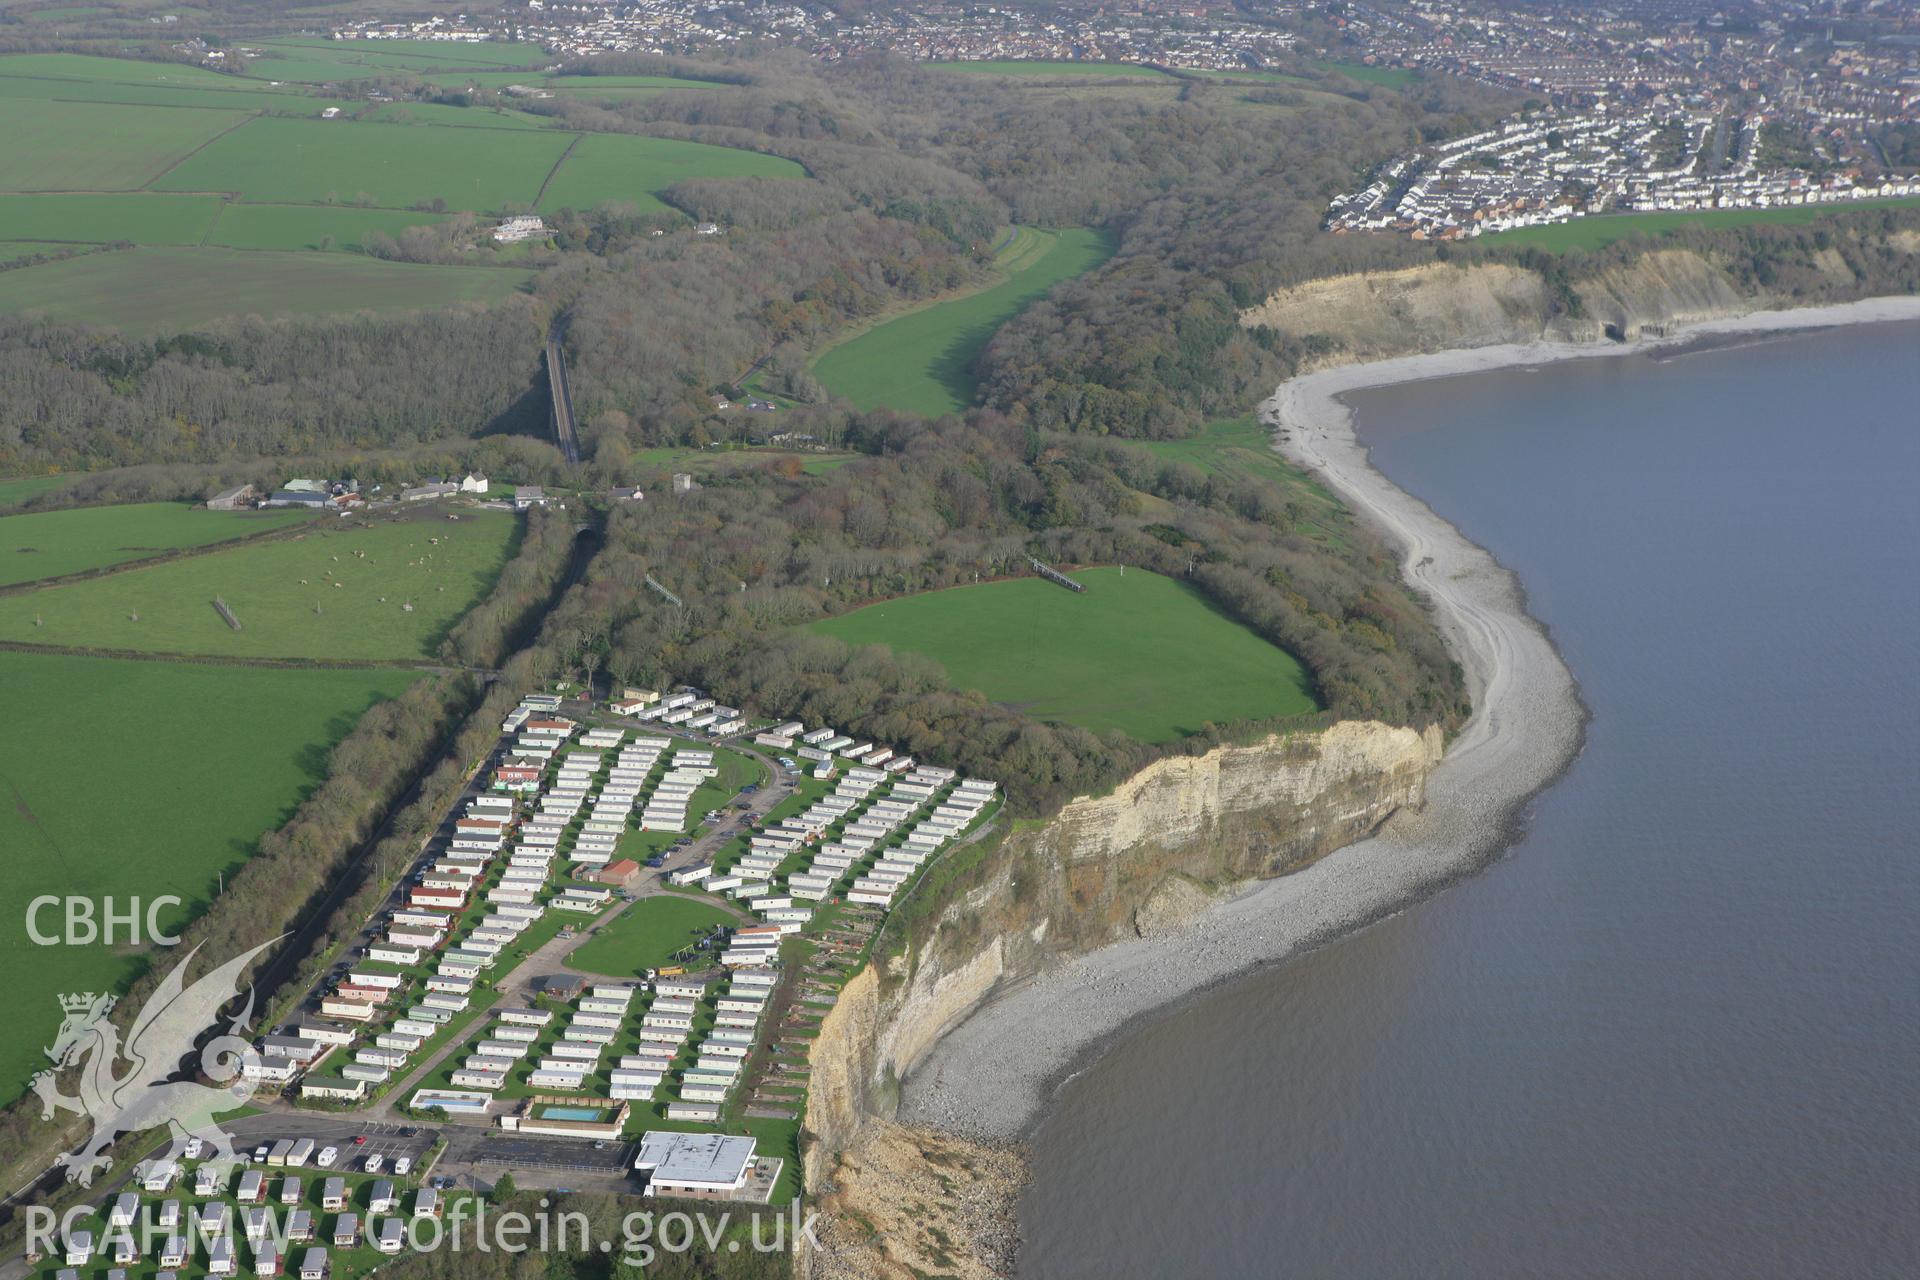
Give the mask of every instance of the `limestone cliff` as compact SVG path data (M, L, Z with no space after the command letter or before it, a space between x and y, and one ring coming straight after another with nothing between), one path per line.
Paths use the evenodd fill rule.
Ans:
M1536 273L1501 264L1460 267L1436 265L1318 279L1277 292L1242 314L1242 323L1320 339L1329 351L1308 368L1465 347L1532 341L1545 336L1572 341L1594 340L1602 336L1599 326L1555 316L1548 283Z
M1269 327L1313 342L1319 352L1300 371L1457 348L1548 340L1574 342L1633 339L1704 321L1811 302L1849 300L1872 290L1833 248L1814 253L1794 296L1780 296L1740 278L1711 256L1691 249L1650 249L1627 259L1581 269L1575 264L1561 287L1535 272L1502 263L1447 264L1325 278L1280 290L1240 315L1244 325ZM1920 252L1920 233L1899 231L1887 234L1881 248L1896 256Z
M1020 824L942 889L944 899L902 948L849 981L811 1049L806 1161L809 1187L830 1187L840 1155L854 1147L868 1121L893 1115L899 1082L940 1036L998 988L1124 935L1167 928L1199 910L1224 885L1285 873L1373 830L1397 808L1421 803L1427 775L1442 753L1440 734L1367 722L1341 722L1327 727L1155 762L1105 796L1076 798L1047 822Z

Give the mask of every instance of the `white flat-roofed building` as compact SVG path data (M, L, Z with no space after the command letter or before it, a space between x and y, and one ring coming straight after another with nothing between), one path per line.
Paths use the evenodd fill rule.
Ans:
M731 1198L744 1187L755 1160L755 1138L747 1136L650 1131L643 1136L633 1169L646 1178L647 1195L711 1198Z

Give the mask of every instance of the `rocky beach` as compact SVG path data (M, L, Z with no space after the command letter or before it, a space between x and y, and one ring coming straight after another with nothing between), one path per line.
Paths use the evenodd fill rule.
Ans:
M1483 866L1517 839L1529 800L1567 768L1579 751L1585 715L1574 677L1530 613L1515 575L1371 466L1342 396L1366 388L1567 359L1599 358L1730 338L1857 323L1920 318L1920 299L1904 297L1718 319L1636 344L1530 342L1418 355L1322 370L1290 380L1261 409L1284 456L1318 475L1364 519L1371 520L1403 549L1406 577L1433 602L1437 621L1466 672L1475 710L1428 781L1424 806L1399 811L1374 834L1285 877L1241 886L1179 926L1099 949L997 993L939 1040L901 1081L900 1119L990 1141L1016 1139L1042 1120L1050 1094L1128 1025L1188 996L1392 914Z

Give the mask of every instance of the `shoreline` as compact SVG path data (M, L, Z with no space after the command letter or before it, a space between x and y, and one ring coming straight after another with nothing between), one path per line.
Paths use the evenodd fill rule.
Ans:
M1703 339L1743 335L1781 335L1861 323L1920 320L1920 297L1896 296L1796 310L1758 311L1681 327L1669 334L1628 343L1533 342L1421 354L1318 370L1284 382L1258 410L1282 456L1319 476L1402 549L1405 578L1434 603L1436 622L1465 671L1475 710L1430 778L1422 810L1394 814L1377 832L1296 872L1232 890L1187 927L1153 939L1123 939L1000 991L946 1032L902 1080L898 1119L998 1145L1026 1141L1045 1124L1051 1098L1127 1031L1221 985L1398 913L1485 867L1524 838L1530 804L1574 763L1584 741L1587 708L1547 629L1529 614L1524 586L1490 554L1373 468L1343 396L1374 387L1566 360L1700 349Z

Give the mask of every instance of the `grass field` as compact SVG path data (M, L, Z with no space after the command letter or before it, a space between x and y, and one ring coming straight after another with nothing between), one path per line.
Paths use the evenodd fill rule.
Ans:
M1318 709L1309 676L1297 660L1220 611L1189 585L1139 569L1097 568L1070 574L1089 589L1077 594L1038 578L1025 578L903 597L812 624L810 629L857 645L876 644L927 655L944 665L953 684L1020 707L1037 718L1076 724L1101 733L1117 729L1141 741L1160 742L1191 734L1209 722L1305 714Z
M1315 61L1312 65L1324 70L1337 72L1359 82L1390 88L1400 88L1414 82L1417 72L1401 68L1370 66L1359 63L1332 61Z
M1098 77L1160 77L1166 74L1157 68L1138 64L1087 61L992 59L960 61L931 61L924 65L944 70L977 74L1016 77L1046 77L1069 76Z
M695 898L664 894L637 900L587 942L567 955L568 966L588 972L627 978L637 976L641 971L666 965L673 953L689 945L716 925L736 923L735 917L718 907Z
M218 135L248 120L244 113L195 108L158 110L108 103L13 100L5 111L7 128L0 132L0 186L13 191L119 191L139 189Z
M684 141L615 134L584 134L550 181L538 204L543 211L563 208L588 209L607 202L631 202L645 209L664 208L654 196L683 178L804 177L804 170L791 160L759 153Z
M209 88L99 80L82 81L5 74L5 62L0 60L0 99L33 99L59 103L105 103L129 106L205 108L281 112L317 116L324 107L320 100L246 81L229 81L230 87Z
M392 235L440 216L427 208L495 214L623 202L650 213L668 213L658 194L688 176L804 176L791 161L739 149L629 135L579 135L533 113L485 105L400 102L376 105L318 96L319 83L413 74L443 85L593 80L592 93L627 96L720 85L655 76L558 77L538 46L420 41L354 42L292 38L264 41L265 55L237 75L173 63L66 53L0 55L0 116L11 126L0 144L0 262L43 252L41 244L135 244L140 255L33 267L0 280L0 309L148 333L177 332L217 318L405 310L500 299L530 278L510 252L476 251L472 268L302 260L320 249L356 252L370 232ZM287 255L236 258L225 249ZM328 107L345 110L345 118L319 119Z
M284 250L357 249L368 235L377 232L396 237L407 228L442 221L442 215L406 211L305 206L226 203L219 207L217 219L205 237L207 244L244 249Z
M263 53L248 65L249 78L307 83L320 83L466 68L520 68L541 66L553 60L537 45L503 43L461 44L433 41L337 41L326 39L290 37L257 42Z
M488 131L262 117L251 120L171 170L156 186L162 190L234 192L249 202L370 204L398 209L438 198L457 209L496 210L510 204L532 204L546 176L567 150L569 136L555 132L516 130Z
M0 57L0 77L26 77L81 82L156 85L190 89L268 91L266 87L226 73L178 63L66 53L25 53Z
M1332 495L1309 474L1287 463L1272 447L1270 431L1251 416L1209 422L1199 434L1176 440L1126 441L1123 447L1146 451L1163 460L1190 466L1210 476L1259 478L1279 490L1285 502L1296 512L1293 531L1337 546L1347 545L1351 516Z
M153 245L199 245L222 212L222 201L216 196L129 193L121 194L0 194L0 235L10 239L96 243L126 240Z
M812 370L828 390L865 410L883 406L928 417L958 412L972 402L975 390L974 363L995 332L1008 320L1063 281L1089 271L1112 254L1112 244L1097 232L1076 228L1053 232L1022 227L997 262L1007 276L1001 283L964 296L936 302L879 325L826 350L815 362Z
M1556 253L1571 249L1595 249L1634 236L1660 236L1687 229L1712 229L1751 224L1804 225L1835 213L1862 207L1915 205L1915 199L1864 200L1856 203L1681 212L1622 213L1593 216L1558 224L1517 228L1480 237L1482 243L1536 247Z
M488 590L518 543L519 521L507 512L463 512L458 523L431 517L323 524L303 536L231 548L83 581L0 598L0 638L32 643L220 656L413 660L429 657L443 633ZM235 632L214 609L215 596L225 600L244 628Z
M0 508L9 507L37 494L70 482L75 476L64 474L58 475L17 476L0 479Z
M80 257L0 274L0 312L34 311L72 322L114 326L136 334L178 332L226 316L408 311L466 301L495 301L514 292L531 277L527 271L487 267L442 267L388 262L349 256L156 246Z
M26 903L40 893L106 896L176 894L188 905L162 917L170 928L201 909L216 889L216 876L246 859L259 835L279 824L324 773L324 753L373 701L399 693L415 676L403 671L302 671L123 661L2 652L0 681L14 729L0 736L0 778L8 797L0 812L0 842L7 868L0 910L12 924L0 933L0 953L12 978L0 992L0 1017L15 1030L0 1042L0 1101L17 1096L61 1020L56 992L114 989L139 972L140 960L119 947L40 947L31 943L23 925Z
M138 560L181 548L204 546L244 538L311 520L311 513L287 510L252 513L215 512L175 503L152 503L46 511L0 517L0 585L10 585Z

